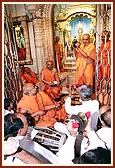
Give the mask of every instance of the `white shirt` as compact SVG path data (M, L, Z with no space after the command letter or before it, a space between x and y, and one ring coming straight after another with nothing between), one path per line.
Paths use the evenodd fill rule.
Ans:
M10 152L10 149L12 153L14 147L15 152L17 148L18 150L19 145L18 144L19 140L23 138L23 136L17 136L15 137L8 137L10 138L6 141L4 141L4 148L3 146L4 153L7 149L5 148L10 148L8 149ZM25 165L25 163L18 158L14 157L17 155L15 153L13 156L13 154L9 156L5 159L4 158L3 164L7 166L8 164L8 166L14 164L12 165L17 165L22 164L20 165ZM15 140L10 142L10 139L14 140L13 139Z
M13 110L9 111L4 109L4 116L8 114L13 114L15 112Z
M76 137L71 136L69 131L68 130L66 125L60 122L56 122L54 125L54 128L58 131L66 134L68 137L64 145L62 145L62 146L59 150L56 155L58 156L58 164L64 164L62 165L67 164L71 164L69 165L73 164L72 160L74 159L74 146Z
M64 165L71 164L69 165L75 164L71 161L74 159L74 146L76 137L74 137L70 135L69 135L64 145L60 148L59 153L58 151L56 155L58 156L58 164L62 164Z
M72 106L71 103L71 99L69 96L65 101L65 108L66 112L70 115L75 114L77 115L80 111L81 112L85 113L89 111L91 112L92 128L93 130L97 128L98 115L99 111L99 104L98 100L91 100L85 101L81 101L82 103L82 105L78 105Z
M81 144L81 155L85 153L87 151L91 149L96 149L94 148L101 147L106 148L107 145L107 148L111 150L112 139L111 134L111 128L104 127L104 128L99 129L96 133L94 130L89 132L88 134L87 132L90 144L88 146L88 139L84 137Z

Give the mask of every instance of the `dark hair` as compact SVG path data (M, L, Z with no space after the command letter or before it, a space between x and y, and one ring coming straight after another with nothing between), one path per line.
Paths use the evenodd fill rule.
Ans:
M31 116L31 114L27 113L25 115L27 119L28 126L35 126L35 121L34 117Z
M103 113L102 113L100 117L103 122L104 122L106 126L111 127L111 109L108 109L108 110Z
M81 156L78 158L76 158L73 160L74 164L111 164L111 151L109 149L101 148L103 147L98 147L98 148L90 150L86 152Z
M11 122L12 122L15 117L15 115L14 114L10 114L10 113L4 116L4 123L8 121Z
M20 118L16 118L14 114L7 114L4 118L4 135L5 137L9 135L15 137L17 134L20 128L23 128L24 125L21 119Z
M4 109L7 110L8 110L8 106L9 107L11 102L12 102L10 98L5 98L4 101Z

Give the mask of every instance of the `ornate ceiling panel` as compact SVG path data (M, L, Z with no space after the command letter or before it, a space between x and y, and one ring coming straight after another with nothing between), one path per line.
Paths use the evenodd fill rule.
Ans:
M57 22L60 21L64 21L68 19L70 19L70 17L76 17L77 15L79 16L81 15L89 17L95 17L96 15L96 4L68 4L70 5L63 4L61 5L59 4L56 6L60 5L60 8L58 6L58 10L59 8L60 10L58 15L57 16Z

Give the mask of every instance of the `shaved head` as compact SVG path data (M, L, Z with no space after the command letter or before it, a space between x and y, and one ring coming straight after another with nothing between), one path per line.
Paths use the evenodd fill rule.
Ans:
M82 36L82 41L85 46L89 45L90 41L90 35L87 33Z
M24 85L23 88L23 93L26 95L34 95L38 92L37 91L35 87L32 83L28 83Z

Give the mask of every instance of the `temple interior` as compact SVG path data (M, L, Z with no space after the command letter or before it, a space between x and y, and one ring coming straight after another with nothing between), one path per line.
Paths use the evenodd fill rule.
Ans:
M40 80L40 74L42 69L46 67L46 63L48 60L52 60L57 71L61 82L62 88L62 100L64 96L68 94L67 89L68 85L72 86L76 86L76 56L73 47L73 41L77 40L80 43L82 43L82 38L83 34L89 34L90 38L90 42L94 44L96 48L94 69L93 86L93 99L99 100L99 106L107 105L112 106L111 94L112 96L112 91L113 75L112 77L113 72L111 54L113 58L112 48L106 51L107 55L106 59L108 63L104 63L102 58L104 50L99 50L102 42L101 38L103 30L109 32L109 41L112 41L113 34L112 25L112 3L92 3L82 3L78 2L72 3L71 2L65 3L50 3L42 3L38 2L34 3L10 3L4 2L2 8L3 6L3 41L3 48L2 56L3 62L3 99L7 98L11 98L13 102L17 103L21 100L23 93L23 87L22 80L20 76L20 67L27 67L31 69L35 74L38 80ZM99 72L102 67L104 75L101 78ZM99 51L100 52L101 59L99 64L98 55ZM106 72L109 74L106 77Z
M17 101L21 100L20 99L21 86L19 85L20 81L19 76L18 78L19 65L23 65L31 68L36 74L38 79L41 71L46 65L46 61L50 59L54 61L54 65L57 69L61 79L66 79L63 83L63 85L68 82L73 84L75 83L76 63L76 58L73 50L71 46L72 42L75 38L81 42L82 36L85 33L89 33L90 35L91 42L96 44L96 54L101 42L100 38L102 30L107 30L111 32L111 4L88 4L70 3L68 4L4 4L4 68L4 97L8 97L10 96ZM111 75L107 80L104 78L100 80L98 72L98 64L96 61L95 68L94 86L96 99L100 99L98 94L102 94L103 99L100 104L111 104L110 92L111 94ZM59 37L60 49L60 60L58 60L57 55L55 48L55 37ZM22 57L17 56L17 52L16 47L25 48L26 54ZM97 85L98 81L100 86L100 90L98 90ZM12 83L14 83L14 87L12 89ZM111 69L110 61L108 63Z

